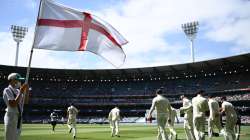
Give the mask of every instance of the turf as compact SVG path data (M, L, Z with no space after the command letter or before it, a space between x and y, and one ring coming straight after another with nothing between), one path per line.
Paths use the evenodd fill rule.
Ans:
M120 138L116 137L111 138L110 135L110 129L108 125L94 125L78 124L77 127L77 139L80 140L155 140L156 138L157 130L155 126L149 125L121 125L120 128L121 136ZM56 127L56 132L52 134L51 127L49 124L24 124L23 126L23 130L21 140L70 140L72 139L72 135L68 133L68 130L66 125L58 124ZM240 140L249 140L250 138L250 126L243 126L242 129L242 134ZM181 140L185 140L185 135L182 127L180 126L176 128L178 135L178 139ZM3 140L3 124L0 124L0 140ZM217 138L213 138L213 140L223 140L223 138L221 137L215 137Z

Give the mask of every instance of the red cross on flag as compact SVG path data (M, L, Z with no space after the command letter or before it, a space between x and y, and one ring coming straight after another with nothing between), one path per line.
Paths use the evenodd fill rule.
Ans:
M83 12L55 3L51 0L42 0L40 7L35 35L34 48L39 49L43 49L61 51L89 51L98 55L105 59L114 65L118 67L124 63L126 55L122 49L122 45L126 44L127 40L115 29L111 25L97 17L89 13Z

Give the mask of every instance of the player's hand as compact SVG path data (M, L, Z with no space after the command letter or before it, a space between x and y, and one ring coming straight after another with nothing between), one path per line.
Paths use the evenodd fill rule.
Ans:
M168 123L171 123L171 119L168 119Z
M147 118L147 120L151 120L152 118L152 116L150 114Z
M20 93L24 93L24 94L28 93L29 89L29 88L28 84L23 84L20 89Z

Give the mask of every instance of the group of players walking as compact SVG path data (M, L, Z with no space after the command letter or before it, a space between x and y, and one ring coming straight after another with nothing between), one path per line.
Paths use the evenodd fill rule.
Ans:
M236 140L238 136L235 131L236 124L237 120L237 115L235 110L232 104L226 101L226 97L222 97L221 100L222 104L220 109L219 104L213 97L209 96L208 99L203 97L205 91L201 91L197 92L197 96L189 100L186 96L181 96L182 101L183 105L179 110L180 114L184 114L184 127L186 135L186 140L205 140L205 136L206 116L208 116L208 135L211 139L214 134L213 130L216 126L219 131L219 135L223 135L225 140ZM156 90L156 96L153 100L151 108L148 115L148 120L151 120L153 111L156 110L156 116L158 128L158 134L157 139L160 140L177 139L177 134L173 127L177 109L172 108L167 98L162 95L163 93L161 89ZM221 118L222 114L226 114L226 123L223 129L221 122ZM170 136L167 136L165 129L166 124L168 124L170 132Z
M186 96L180 96L183 102L183 106L179 109L180 113L184 113L184 127L186 135L187 140L205 140L205 135L206 113L209 112L208 123L208 136L211 138L213 135L213 128L217 127L220 133L220 134L224 136L225 140L230 140L228 139L236 140L237 136L235 133L235 128L237 120L237 115L235 110L232 104L226 101L225 97L221 98L222 104L220 109L218 102L211 97L207 99L203 97L204 91L199 91L196 96L190 101ZM21 132L22 116L22 106L24 102L25 98L25 94L29 92L29 88L27 84L21 85L21 81L24 80L19 73L12 73L8 76L9 86L4 89L3 94L3 98L6 105L7 106L6 111L4 118L4 127L5 132L4 134L5 140L19 140ZM149 121L152 117L153 110L156 110L156 115L158 130L158 140L177 139L177 134L174 128L174 122L176 115L177 110L171 107L169 100L163 96L163 93L161 89L156 90L156 97L153 99L151 108L148 115ZM111 136L114 137L115 136L120 137L119 133L119 129L120 111L118 107L113 108L109 114L108 119L110 123L111 131ZM73 132L73 138L76 139L76 118L79 111L71 104L67 111L68 125L69 129L69 133ZM52 112L51 117L52 130L55 131L56 121L56 114ZM221 114L225 112L226 118L226 122L224 128L222 127L221 122ZM168 124L170 132L169 138L167 135L165 129L166 124Z

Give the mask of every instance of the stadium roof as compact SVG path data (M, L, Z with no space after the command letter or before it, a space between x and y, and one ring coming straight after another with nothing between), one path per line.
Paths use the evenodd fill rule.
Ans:
M188 63L175 65L160 66L154 67L136 68L122 69L109 69L87 70L77 69L73 70L57 69L31 68L31 77L52 77L56 78L60 77L61 78L65 77L75 79L113 79L140 78L149 77L147 78L163 77L176 76L176 77L180 76L193 74L202 73L207 72L205 73L220 71L227 72L225 71L231 72L229 71L240 69L238 68L250 69L250 53L240 55L223 58L204 61L192 63ZM0 65L0 75L7 75L11 72L18 72L25 75L26 67L19 67Z

